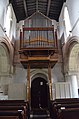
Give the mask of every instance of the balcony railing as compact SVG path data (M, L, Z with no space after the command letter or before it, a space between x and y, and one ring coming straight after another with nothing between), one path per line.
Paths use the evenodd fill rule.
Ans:
M35 47L33 48L38 47L36 48L43 47L48 47L57 48L58 47L57 42L57 30L54 30L54 26L50 27L23 27L23 30L20 30L20 49L25 48L31 48Z

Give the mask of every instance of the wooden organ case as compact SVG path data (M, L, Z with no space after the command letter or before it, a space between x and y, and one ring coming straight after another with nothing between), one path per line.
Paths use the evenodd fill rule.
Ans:
M27 99L29 102L30 98L30 69L34 69L38 68L42 69L43 68L47 68L48 70L48 76L50 83L50 87L49 85L50 91L50 97L52 100L52 89L51 74L51 70L58 60L58 50L57 35L57 31L58 30L54 29L54 24L52 27L51 21L46 17L42 14L40 13L36 13L33 15L28 19L24 21L24 23L23 27L20 31L20 47L19 51L20 57L20 61L24 67L26 70L27 68L27 79L28 83L27 92Z

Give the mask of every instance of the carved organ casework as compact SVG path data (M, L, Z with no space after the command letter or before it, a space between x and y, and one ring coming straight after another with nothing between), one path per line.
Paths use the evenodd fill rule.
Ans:
M54 29L54 26L52 26L52 21L47 17L41 13L39 12L34 13L31 17L27 18L24 22L23 28L24 29L20 30L20 48L19 52L20 56L20 61L24 67L26 70L27 68L27 80L28 84L27 89L27 100L31 99L30 98L30 69L43 68L47 68L48 70L48 76L50 84L49 86L50 94L50 98L52 98L52 90L51 73L51 68L55 65L58 60L58 52L57 35L57 30Z

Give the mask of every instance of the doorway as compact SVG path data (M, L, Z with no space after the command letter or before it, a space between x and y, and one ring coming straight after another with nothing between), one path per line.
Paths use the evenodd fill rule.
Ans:
M31 108L48 108L49 100L50 99L49 88L48 82L43 78L39 77L38 77L34 79L31 84Z

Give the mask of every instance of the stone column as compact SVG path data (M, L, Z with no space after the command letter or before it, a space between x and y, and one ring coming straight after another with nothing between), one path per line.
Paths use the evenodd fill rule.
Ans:
M51 66L49 62L48 67L48 74L49 82L49 86L50 96L51 101L52 99L52 86L51 73Z
M78 98L78 89L77 78L76 74L69 74L67 75L66 76L66 81L70 82L71 90L71 97L74 98Z
M27 101L30 101L30 64L28 62L27 71Z

